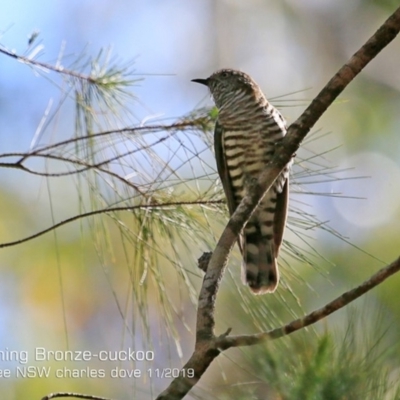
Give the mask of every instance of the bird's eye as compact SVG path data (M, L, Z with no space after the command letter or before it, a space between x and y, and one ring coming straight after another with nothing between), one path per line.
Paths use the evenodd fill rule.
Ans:
M223 71L221 75L223 75L221 76L225 78L228 77L228 72L224 71L224 73Z

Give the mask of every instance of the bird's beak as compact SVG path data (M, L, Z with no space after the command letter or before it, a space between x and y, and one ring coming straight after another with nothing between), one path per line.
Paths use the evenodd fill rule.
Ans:
M194 79L190 81L198 83L208 86L208 79Z

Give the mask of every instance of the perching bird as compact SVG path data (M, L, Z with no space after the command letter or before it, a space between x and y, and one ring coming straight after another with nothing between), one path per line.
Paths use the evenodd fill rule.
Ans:
M286 133L286 123L279 111L268 102L259 87L248 74L230 69L223 69L213 73L208 79L194 79L193 82L204 84L209 88L219 112L214 135L214 145L218 171L227 200L230 215L232 215L246 193L249 181L257 178L274 153L276 143L280 141ZM239 237L238 244L243 257L243 278L255 294L262 294L275 291L279 281L277 259L283 236L287 216L289 175L289 163L256 209Z

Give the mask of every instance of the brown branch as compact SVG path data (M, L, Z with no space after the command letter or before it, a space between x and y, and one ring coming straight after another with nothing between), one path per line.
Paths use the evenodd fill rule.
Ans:
M109 174L109 171L100 169L101 166L110 164L122 158L133 155L135 153L147 150L165 141L171 137L171 135L167 135L160 138L153 143L118 154L115 156L93 164L77 159L70 158L55 154L47 153L43 152L48 148L25 153L13 153L0 155L0 158L9 157L22 157L14 163L0 163L0 168L11 168L22 169L32 174L50 177L59 177L77 174L93 169L98 169ZM71 171L55 173L40 172L31 170L21 164L32 157L41 157L78 165L85 167ZM58 142L54 146L59 144Z
M56 393L52 393L42 398L42 400L49 400L57 398L76 398L90 400L112 400L109 398L101 397L93 395L84 394L69 392L60 392Z
M62 226L77 220L100 214L107 214L112 212L123 211L131 211L139 209L160 209L169 207L201 205L220 204L224 202L223 200L205 200L201 201L200 200L196 201L186 201L163 203L144 204L140 205L130 206L113 207L97 210L92 211L74 216L59 222L47 228L32 235L12 242L0 243L0 248L10 247L21 244L34 239L43 235Z
M378 30L351 58L334 76L311 103L301 116L288 128L288 133L278 146L274 156L230 219L218 242L217 246L210 260L200 293L198 306L195 351L181 371L181 375L172 381L169 387L158 396L157 400L175 400L183 398L192 387L196 384L213 360L219 355L220 351L217 345L219 340L214 334L214 312L217 293L230 252L240 232L264 194L271 186L279 174L294 155L303 140L320 117L345 88L364 67L385 47L396 37L400 29L400 7L393 14ZM191 378L188 375L189 368L195 377Z
M49 70L66 75L86 81L90 83L96 83L96 79L88 75L85 75L72 70L68 70L62 66L57 66L42 62L37 61L33 59L19 55L3 47L0 47L0 52L21 62L28 65L37 66L47 70Z
M310 313L303 317L293 321L283 327L253 335L245 335L226 337L222 337L216 342L218 349L225 350L232 347L246 346L250 346L262 343L268 340L274 340L290 334L298 330L313 324L342 308L363 295L400 270L400 257L389 265L381 269L367 280L357 287L346 292L341 295L321 308Z
M100 79L104 78L102 76L98 77L81 73L70 69L68 69L61 65L55 65L35 60L35 59L16 54L15 52L7 49L3 46L0 46L0 52L10 57L15 59L24 64L34 67L38 67L45 70L51 71L77 79L81 81L85 81L91 84L98 85L100 80Z
M101 132L88 136L73 138L50 145L25 153L19 152L0 154L0 158L17 157L21 158L14 163L6 162L0 162L0 168L11 168L20 170L34 175L48 177L60 177L78 174L89 170L94 169L109 175L121 181L132 188L142 196L146 198L150 197L145 193L136 185L117 174L107 169L100 167L111 163L129 155L152 148L156 145L161 143L173 136L176 132L194 128L199 126L203 127L212 120L207 116L194 119L184 120L167 125L154 125L131 128L123 128L119 130L114 130ZM58 147L84 140L90 140L96 137L100 137L112 134L120 133L153 132L162 130L167 131L173 131L172 134L167 135L160 138L156 141L146 146L128 151L111 158L92 164L82 160L74 159L55 154L50 154L45 152ZM82 166L83 168L72 171L55 173L35 171L22 164L31 157L40 157Z
M223 334L218 337L214 337L201 343L196 343L196 347L193 354L181 371L181 376L175 379L167 389L157 397L157 400L175 400L182 399L187 392L195 385L214 359L223 351L233 347L250 346L262 343L268 340L274 340L290 334L298 330L315 323L336 311L344 307L369 291L400 270L400 257L391 264L383 268L373 275L367 280L357 287L343 294L323 307L308 314L302 318L293 321L283 327L253 335L242 335L229 337L230 328Z
M85 136L74 137L66 140L42 147L36 149L26 154L28 156L36 155L55 148L82 141L90 141L96 138L107 136L114 134L119 134L150 133L162 131L181 131L192 130L197 127L202 129L212 122L211 118L207 116L191 119L186 119L170 124L147 125L135 127L128 127L95 133ZM23 157L25 153L4 153L0 154L0 158L19 156Z
M140 150L141 149L136 149L109 159L99 162L95 164L91 164L81 160L69 158L57 155L47 154L36 154L32 155L28 153L20 153L21 159L14 163L0 163L0 168L11 168L18 169L33 175L48 177L61 177L80 173L91 170L96 170L109 175L131 187L143 197L146 198L150 197L136 185L130 182L123 177L112 171L101 167L101 166L109 163L116 159L124 157ZM83 168L68 172L51 173L49 172L41 172L32 170L22 164L24 161L31 157L39 157L69 163L76 165L83 166ZM19 153L15 153L14 156Z

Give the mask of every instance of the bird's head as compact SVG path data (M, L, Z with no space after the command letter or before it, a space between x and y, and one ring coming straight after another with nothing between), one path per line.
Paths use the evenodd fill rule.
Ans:
M262 95L257 85L250 76L243 72L231 69L221 69L212 74L211 76L205 79L193 79L192 81L205 85L208 87L214 99L216 106L219 108L223 107L225 104L230 103L236 98L240 98L244 96L248 96L256 98L261 95Z

